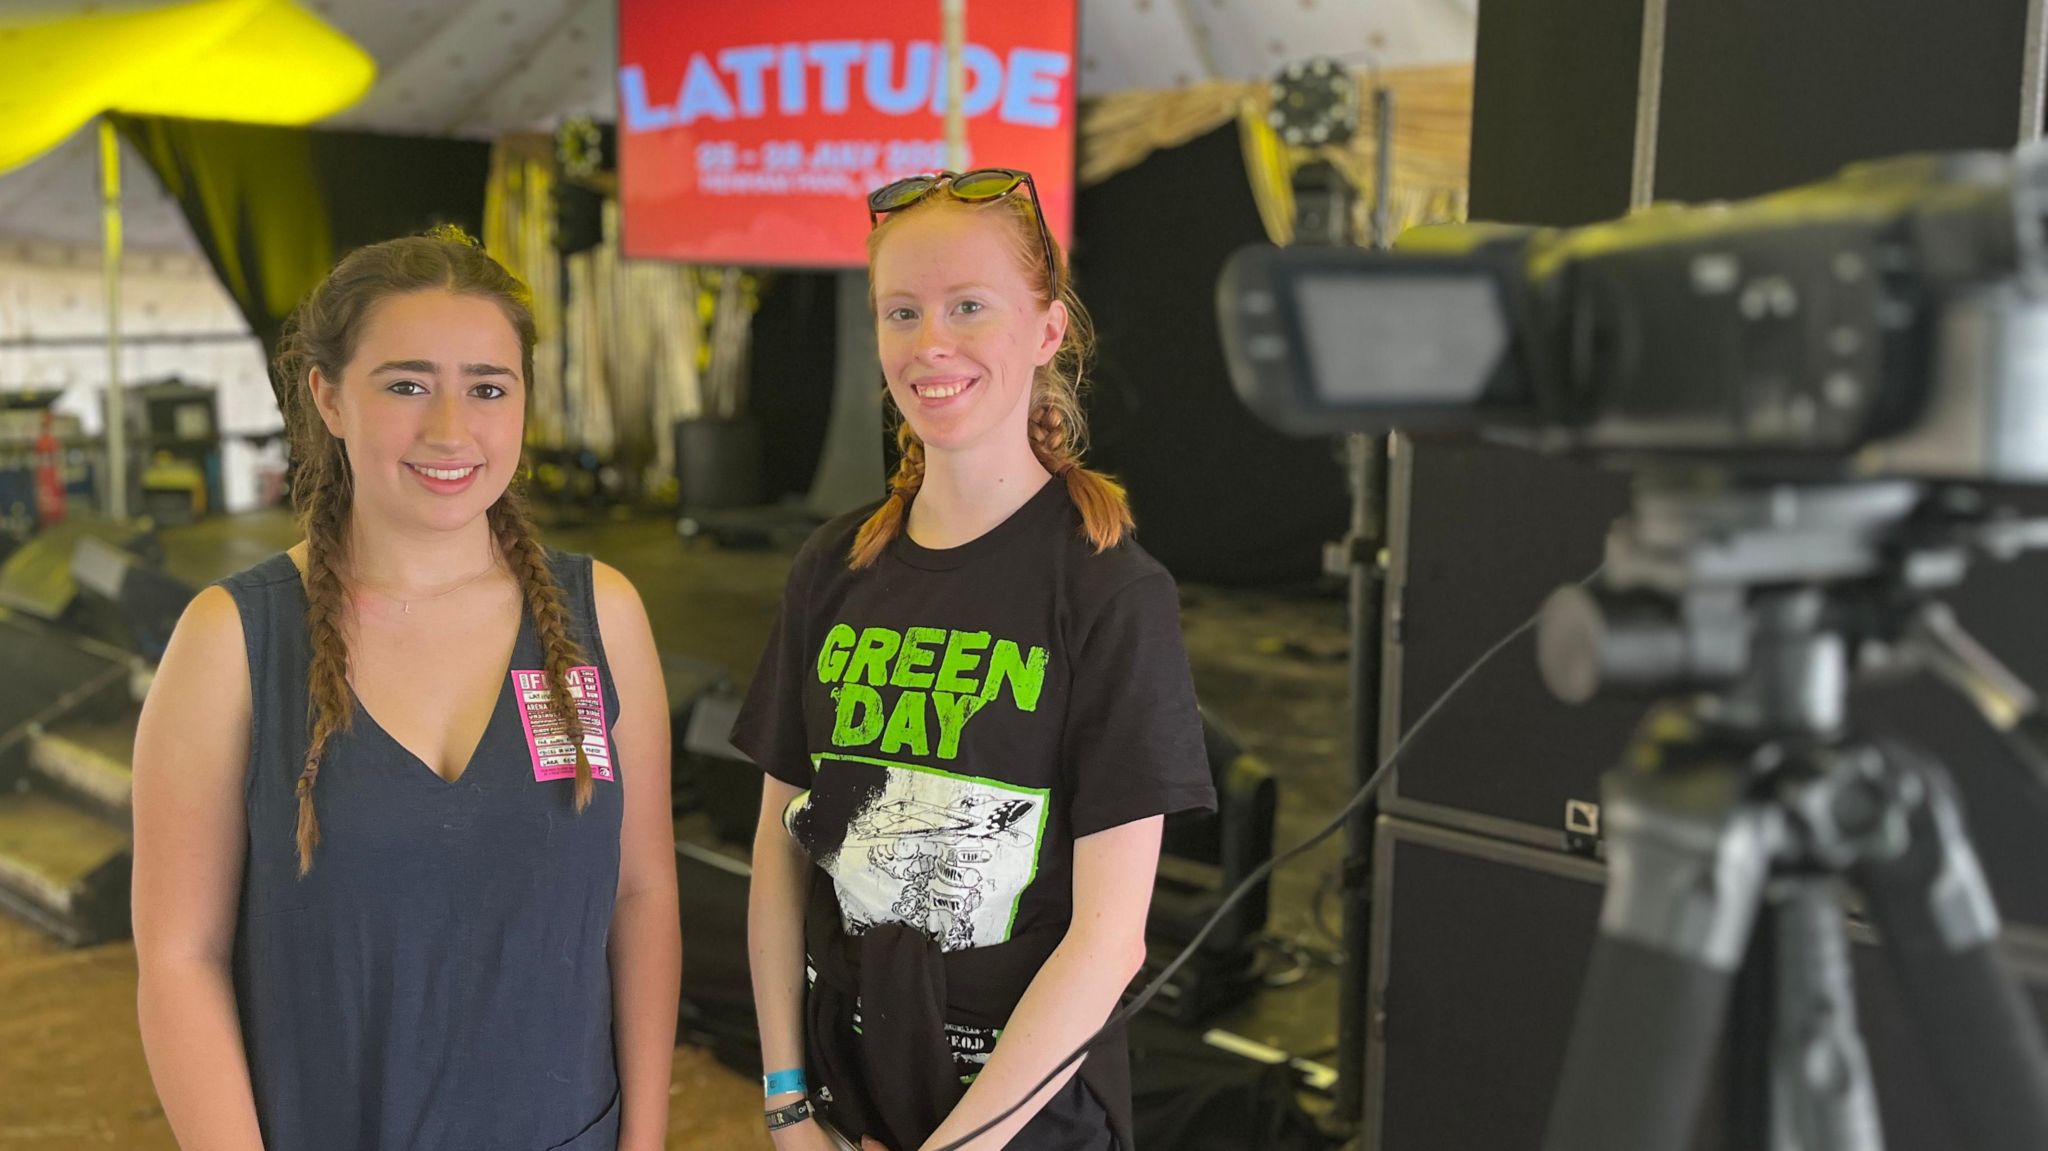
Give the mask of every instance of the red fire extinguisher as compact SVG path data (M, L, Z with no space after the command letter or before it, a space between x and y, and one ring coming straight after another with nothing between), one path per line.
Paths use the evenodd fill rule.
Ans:
M66 497L59 447L54 431L54 415L46 408L42 414L40 432L35 444L35 482L36 512L39 524L45 527L62 522L66 513Z

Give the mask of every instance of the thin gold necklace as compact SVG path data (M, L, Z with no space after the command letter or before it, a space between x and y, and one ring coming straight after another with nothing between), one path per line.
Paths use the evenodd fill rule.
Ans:
M500 566L495 556L492 561L479 571L445 590L426 596L407 598L398 596L382 590L358 575L352 581L361 589L370 591L388 600L400 602L403 608L403 614L411 615L411 604L415 602L426 603L443 598L472 584Z

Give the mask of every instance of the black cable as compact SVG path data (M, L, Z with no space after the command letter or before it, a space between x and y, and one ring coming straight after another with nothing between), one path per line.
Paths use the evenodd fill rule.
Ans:
M1459 690L1501 651L1536 626L1541 614L1540 610L1485 651L1439 695L1341 810L1310 838L1261 864L1234 889L1180 953L1132 1001L1112 1014L1101 1028L1028 1091L1023 1098L966 1135L932 1151L957 1151L1011 1117L1116 1029L1133 1019L1189 960L1232 908L1278 867L1294 860L1342 828L1348 819L1376 793L1383 778L1414 740ZM1579 583L1587 583L1599 575L1598 568Z

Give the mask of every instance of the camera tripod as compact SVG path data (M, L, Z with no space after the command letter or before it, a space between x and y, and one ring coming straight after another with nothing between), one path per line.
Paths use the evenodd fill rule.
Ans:
M1602 814L1609 871L1600 929L1546 1137L1546 1151L1687 1151L1731 999L1755 996L1734 1035L1730 1146L1745 1151L1877 1151L1884 1146L1866 1051L1857 1027L1842 895L1848 886L1873 920L1960 1145L1970 1151L2048 1149L2048 1054L2031 1008L1997 958L2000 921L1945 769L1929 756L1897 742L1859 737L1847 725L1847 694L1855 678L1912 668L1930 671L1973 701L2048 796L2048 745L2033 697L1928 594L1958 581L1975 553L2003 556L2048 545L2044 524L1999 521L1966 504L1970 494L1893 481L1773 486L1695 485L1643 478L1631 512L1611 533L1598 589L1569 586L1552 595L1539 624L1538 651L1546 684L1568 702L1616 689L1659 697L1622 764L1602 779Z

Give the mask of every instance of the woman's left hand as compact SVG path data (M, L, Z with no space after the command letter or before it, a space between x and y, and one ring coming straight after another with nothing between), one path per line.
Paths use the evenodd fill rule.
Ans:
M861 1151L890 1151L887 1147L871 1137L863 1136L861 1144Z

